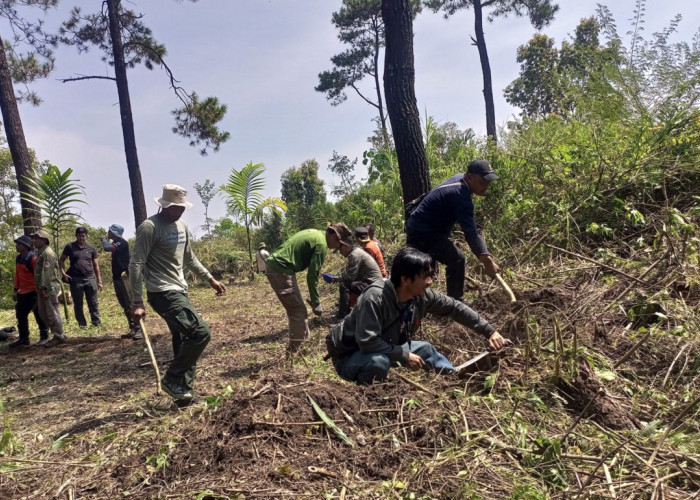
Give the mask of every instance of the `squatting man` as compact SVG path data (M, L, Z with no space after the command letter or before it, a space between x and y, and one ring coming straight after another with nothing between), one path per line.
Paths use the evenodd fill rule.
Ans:
M445 374L456 373L455 367L431 343L412 339L427 312L437 317L448 317L486 337L491 348L495 350L506 346L506 340L482 317L462 302L430 289L436 264L431 256L414 248L406 247L399 251L394 260L391 270L391 278L373 283L360 296L356 306L344 320L333 328L327 340L328 351L337 372L343 379L367 386L376 380L380 381L385 379L392 364L398 363L414 371L423 369ZM337 349L333 352L333 343Z

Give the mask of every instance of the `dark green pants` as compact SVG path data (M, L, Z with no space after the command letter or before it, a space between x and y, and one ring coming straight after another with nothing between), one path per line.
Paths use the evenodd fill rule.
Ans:
M196 364L210 339L210 329L208 325L194 309L186 294L178 291L155 292L147 292L148 302L156 313L157 313L165 320L172 335L174 358L164 377L167 380L181 385L189 390L193 389L195 374Z

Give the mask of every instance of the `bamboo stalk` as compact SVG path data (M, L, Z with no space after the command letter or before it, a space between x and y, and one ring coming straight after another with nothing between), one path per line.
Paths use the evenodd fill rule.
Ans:
M140 319L139 322L149 354L151 359L152 365L154 369L156 377L156 393L158 396L161 392L160 378L161 379L158 366L146 328L143 319Z
M495 278L503 289L505 290L509 297L512 303L516 302L516 298L512 290L509 286L503 279L499 273L496 273Z

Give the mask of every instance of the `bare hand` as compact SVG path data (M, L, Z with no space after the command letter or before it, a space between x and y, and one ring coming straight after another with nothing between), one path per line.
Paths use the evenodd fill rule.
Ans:
M13 296L13 301L15 301L15 303L18 299L18 292L19 291L15 290L13 292L12 298Z
M217 292L216 295L219 296L224 295L226 292L226 286L212 277L209 281L209 285Z
M484 272L490 277L495 279L496 274L498 273L500 268L492 259L491 255L487 254L482 254L479 256L479 260L484 267Z
M43 298L48 298L49 294L48 295L48 290L45 288L41 288L39 291L40 296Z
M407 360L406 366L413 371L417 371L424 367L425 361L418 355L413 353L409 353L408 362Z
M146 315L146 311L143 305L133 305L132 308L132 314L135 322L139 322L144 319Z
M98 291L101 292L103 289L103 285L102 281L98 281L97 284Z
M493 350L498 350L502 348L510 342L503 338L499 332L495 331L488 339L489 345Z

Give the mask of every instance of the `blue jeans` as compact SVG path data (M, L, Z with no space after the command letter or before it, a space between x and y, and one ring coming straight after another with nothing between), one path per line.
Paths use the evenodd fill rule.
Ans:
M381 381L385 379L391 366L389 355L378 353L365 353L358 351L348 356L334 360L334 366L339 376L344 379L362 385L369 385L376 380ZM408 342L400 347L405 351L409 351L421 357L425 361L424 370L432 370L441 373L450 373L456 371L452 364L428 342L422 341L412 341L409 346Z

